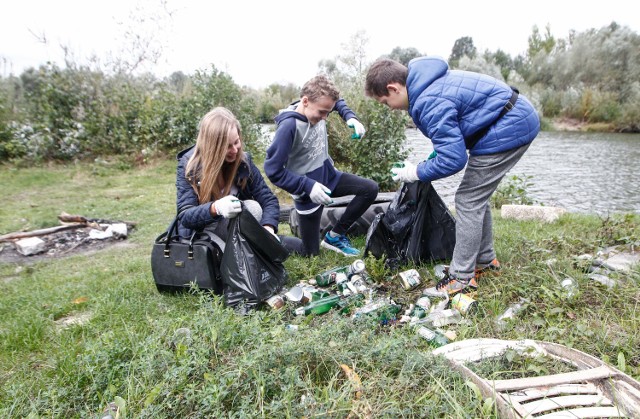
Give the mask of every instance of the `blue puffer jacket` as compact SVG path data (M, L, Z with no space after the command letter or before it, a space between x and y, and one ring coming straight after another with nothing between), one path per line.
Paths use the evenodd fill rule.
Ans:
M182 214L178 228L179 235L186 238L190 237L194 230L201 230L207 225L222 217L220 216L213 217L210 212L211 202L199 204L197 196L185 175L185 168L194 150L193 146L177 154L178 161L176 182L177 196L177 211L186 207L191 206ZM265 182L263 177L258 168L253 163L249 153L245 153L246 161L242 161L233 183L238 187L237 197L241 200L253 199L259 203L263 211L261 225L271 225L277 233L280 212L279 203L276 197ZM245 189L240 189L240 181L248 177Z
M406 84L409 100L409 113L419 130L431 140L437 155L434 159L421 162L418 166L418 175L421 181L430 181L453 175L464 168L468 159L464 138L468 137L488 126L491 127L469 152L472 155L494 154L510 150L531 142L539 132L540 124L538 114L532 105L523 95L519 95L514 107L497 121L493 123L509 100L512 94L511 87L499 80L487 75L467 71L449 70L447 62L438 57L421 57L411 60L408 66L408 76Z

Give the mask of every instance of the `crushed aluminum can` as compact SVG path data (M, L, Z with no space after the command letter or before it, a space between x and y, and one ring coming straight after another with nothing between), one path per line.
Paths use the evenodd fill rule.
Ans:
M335 284L341 284L347 281L348 279L347 274L339 272L335 274Z
M284 307L285 303L284 298L279 295L275 295L266 300L266 301L269 306L274 309L279 309L283 307Z
M361 275L357 274L354 274L351 278L351 282L355 287L357 291L358 292L362 293L367 292L368 288L364 279Z
M410 269L399 273L397 276L405 289L406 290L410 290L416 288L420 283L420 276L417 270L413 269Z
M348 271L348 276L352 276L356 274L360 274L365 271L365 264L363 260L359 259L357 259L349 266Z
M451 300L451 307L458 310L462 315L466 315L475 311L477 308L478 303L473 298L466 294L458 293Z

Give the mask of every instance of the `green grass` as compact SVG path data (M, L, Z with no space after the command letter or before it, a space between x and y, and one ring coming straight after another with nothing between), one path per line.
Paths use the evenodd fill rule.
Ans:
M384 326L374 319L352 319L333 312L318 317L296 318L288 311L262 310L243 317L226 308L220 298L201 294L164 295L156 292L148 261L153 240L171 221L175 204L175 160L156 161L138 169L119 164L80 163L73 165L26 169L2 166L0 172L4 200L0 210L0 234L59 225L56 216L62 212L137 223L124 247L112 247L96 253L30 263L0 263L0 408L2 417L98 417L110 400L126 406L126 417L496 417L492 404L476 396L464 378L449 369L443 360L430 355L431 348L408 327ZM600 358L640 379L640 312L640 272L614 277L620 284L612 290L589 280L574 257L612 244L639 244L639 215L607 218L569 214L552 224L504 220L496 213L494 219L497 253L503 265L502 276L482 281L477 297L479 308L469 324L457 326L458 340L480 337L548 340L571 346ZM349 262L337 254L323 251L317 258L290 257L286 262L292 285L326 269ZM366 266L383 291L405 305L415 300L420 291L408 292L390 281L380 261L368 260ZM509 365L483 366L488 374L502 372L519 376L550 367L531 360L518 364L522 372ZM516 320L503 329L496 326L494 319L521 296L529 300ZM564 299L557 281L567 275L577 279L580 293L572 300ZM339 365L346 364L358 374L363 388L359 398L356 384L347 378ZM419 266L426 286L434 284L431 265ZM61 320L85 315L83 324L60 327ZM190 339L176 340L174 336L179 328L189 328ZM290 322L301 326L295 333L285 329ZM354 243L362 249L365 237L358 237Z

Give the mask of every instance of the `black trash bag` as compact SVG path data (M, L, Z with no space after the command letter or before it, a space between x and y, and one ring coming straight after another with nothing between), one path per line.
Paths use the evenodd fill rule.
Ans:
M392 198L393 193L379 193L375 201L367 209L349 228L345 234L349 236L358 236L366 234L375 216L386 211ZM322 237L336 225L344 213L348 204L349 204L355 195L347 195L349 196L333 198L332 203L324 207L320 223L320 235ZM301 238L301 234L299 228L299 214L293 207L289 213L288 221L292 233L297 237Z
M243 211L236 217L230 220L227 238L220 268L223 284L223 297L226 304L245 314L249 311L260 307L262 303L280 291L289 279L283 263L289 255L287 249L254 218L249 211L244 210L243 204Z
M452 259L455 243L455 219L433 187L430 182L415 182L408 184L403 184L392 200L386 213L377 214L366 234L365 255L371 254L378 259L386 255L386 263L393 271L410 262L418 263L427 263Z

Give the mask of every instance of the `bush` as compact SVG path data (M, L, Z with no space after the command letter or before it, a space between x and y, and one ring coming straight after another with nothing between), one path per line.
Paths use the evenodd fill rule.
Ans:
M491 204L493 208L500 208L504 205L514 204L515 205L532 205L536 203L536 201L528 196L527 190L533 186L533 183L531 182L532 176L526 175L520 176L514 175L512 176L503 178L498 188L491 198Z
M365 137L361 139L351 139L352 130L341 122L339 115L331 115L329 124L330 148L330 153L338 168L375 181L379 184L380 191L389 191L397 189L397 184L391 180L390 171L393 162L405 160L409 152L404 150L405 136L405 130L407 123L407 115L401 112L394 111L372 100L365 98L360 94L359 98L355 97L347 101L367 130Z

